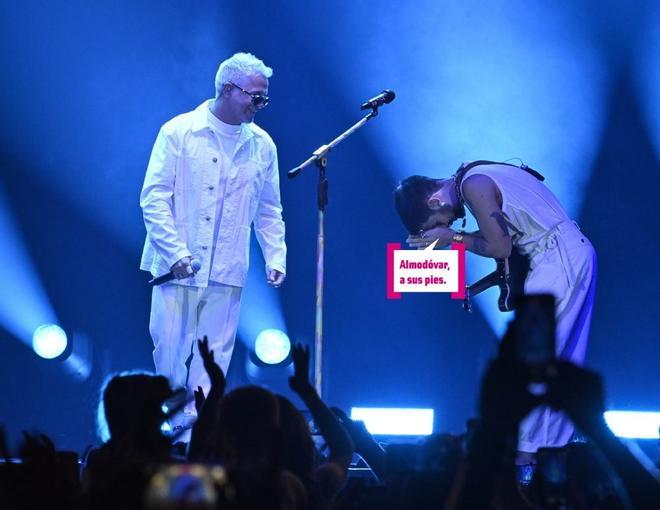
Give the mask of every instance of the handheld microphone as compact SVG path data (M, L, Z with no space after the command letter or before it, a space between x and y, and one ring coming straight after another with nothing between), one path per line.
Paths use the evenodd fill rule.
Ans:
M177 278L175 276L172 270L170 272L164 275L154 278L148 282L150 286L155 286L163 284ZM197 260L191 260L191 266L193 270L193 274L188 276L193 276L199 271L201 267L201 263Z
M384 104L388 104L395 99L395 94L393 91L386 89L380 94L374 97L361 105L361 110L372 109L378 108Z

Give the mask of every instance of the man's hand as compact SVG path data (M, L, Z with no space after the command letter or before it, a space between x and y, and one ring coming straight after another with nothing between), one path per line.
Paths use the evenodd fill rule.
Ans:
M187 256L189 257L184 257L178 261L171 267L171 271L177 279L182 279L187 278L195 274L191 264L191 257Z
M298 342L292 349L292 356L294 367L294 375L289 378L289 385L292 390L297 393L300 394L313 388L309 380L309 370L310 350L308 345L304 347Z
M451 245L452 239L456 232L449 228L440 226L422 232L418 235L410 235L406 241L411 248L418 249L424 249L435 241L438 240L436 247L441 248Z
M204 336L203 340L198 340L198 349L203 361L203 365L210 379L212 387L216 387L220 390L220 394L224 393L224 389L226 382L225 376L220 367L215 361L213 351L209 349L207 336Z
M267 276L267 283L275 288L279 288L282 284L285 279L285 274L277 270L273 269L274 270L270 270Z

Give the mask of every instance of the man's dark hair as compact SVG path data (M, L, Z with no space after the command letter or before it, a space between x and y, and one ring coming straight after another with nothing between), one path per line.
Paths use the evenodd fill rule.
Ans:
M394 192L395 204L398 213L405 227L411 235L419 233L422 224L425 223L433 212L428 206L428 201L432 194L442 186L444 179L435 179L424 176L414 175L400 182Z

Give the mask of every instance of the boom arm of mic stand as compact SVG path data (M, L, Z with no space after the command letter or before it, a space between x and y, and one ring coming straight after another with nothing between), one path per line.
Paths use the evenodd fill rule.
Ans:
M337 145L350 136L356 131L363 126L370 120L378 114L378 107L372 109L372 111L351 127L328 144L321 146L313 152L312 156L310 157L300 165L291 170L287 174L289 179L293 179L301 173L304 168L326 156L328 152Z

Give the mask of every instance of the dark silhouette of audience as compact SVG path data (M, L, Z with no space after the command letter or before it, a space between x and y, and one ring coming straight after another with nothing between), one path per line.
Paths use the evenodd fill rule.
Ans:
M162 423L182 409L164 376L133 373L114 375L102 391L103 412L111 437L87 455L80 477L76 453L59 451L45 435L26 434L14 460L0 428L0 508L125 509L239 509L243 510L370 509L660 509L660 483L612 433L603 420L604 398L601 380L594 372L557 360L543 366L544 394L534 394L529 389L534 375L514 355L515 332L511 329L502 341L498 356L490 363L482 379L477 418L469 420L466 432L459 436L441 433L412 444L380 445L361 422L352 421L341 409L327 407L309 380L309 348L297 344L292 350L294 373L288 384L304 403L323 442L325 455L316 446L308 419L285 397L256 386L241 387L225 394L226 380L205 340L199 340L199 349L212 384L208 396L199 387L194 396L198 415L184 454L176 446L177 437L163 434ZM515 462L519 422L540 403L566 412L589 442L572 443L563 448L539 450L531 479L522 475ZM366 469L350 469L352 461Z
M82 490L84 506L91 509L142 508L144 488L160 464L173 461L170 440L162 434L161 427L166 415L161 407L173 394L167 379L162 376L135 373L117 375L108 380L102 393L102 403L110 439L97 449L91 450L88 454L82 476Z

